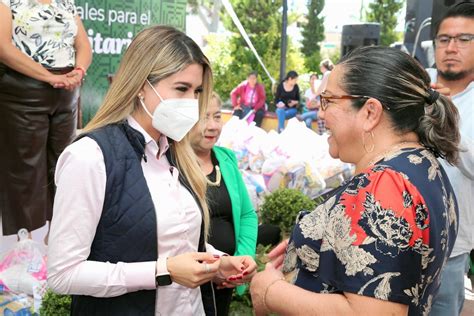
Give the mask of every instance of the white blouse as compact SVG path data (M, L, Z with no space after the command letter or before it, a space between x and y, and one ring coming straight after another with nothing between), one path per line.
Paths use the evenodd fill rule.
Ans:
M87 260L101 214L104 200L106 181L106 173L103 155L97 143L90 138L84 137L67 147L58 160L55 177L57 187L50 233L48 251L48 283L57 292L101 297L112 297L139 290L155 289L155 261L131 263L121 262L116 264ZM178 180L178 171L175 167L171 169L165 153L168 148L166 137L162 137L158 143L153 140L133 118L129 117L129 125L144 134L146 143L145 152L148 160L141 163L145 178L154 203L157 216L157 233L158 251L160 259L184 253L197 251L201 224L201 212L191 194ZM173 283L168 286L159 287L157 291L156 315L203 315L204 311L199 287L192 289ZM207 245L208 252L220 254L220 252Z
M78 29L75 19L77 12L74 4L74 0L51 0L51 4L43 4L36 0L0 0L4 4L11 9L12 17L12 43L20 50L35 61L48 68L73 67L75 64L75 53L74 44Z

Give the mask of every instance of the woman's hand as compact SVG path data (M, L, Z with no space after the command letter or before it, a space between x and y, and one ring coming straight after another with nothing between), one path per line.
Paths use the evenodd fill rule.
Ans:
M307 103L307 108L313 110L313 109L317 109L321 106L320 105L318 101L313 99L308 102Z
M251 280L254 274L256 273L257 265L253 258L250 256L222 256L220 262L219 269L213 281L218 284L218 288L230 288L247 283Z
M278 245L271 251L269 252L267 256L271 261L271 263L275 269L281 269L283 263L286 250L286 249L288 245L288 239L287 239L283 241Z
M297 106L299 102L296 100L289 100L288 105L289 107L293 107Z
M85 76L85 71L82 69L84 68L75 68L75 69L66 74L66 75L68 78L72 78L79 83L77 84L80 85L81 85L83 80Z
M281 101L279 101L276 105L277 108L284 108L285 107L285 103Z
M68 77L67 74L61 75L51 74L46 80L49 84L55 88L62 88L68 90L72 90L77 86L79 86L81 82L78 78L74 77Z
M167 268L170 274L172 281L189 288L195 288L213 279L219 267L220 263L219 258L212 255L212 254L200 252L191 252L167 258Z
M280 281L284 282L282 273L274 267L272 263L267 263L265 270L256 274L253 278L251 282L250 288L250 292L252 300L253 307L256 315L266 315L268 312L266 304L268 304L265 297L268 291L269 287Z
M447 87L440 83L431 83L430 85L432 89L433 89L441 94L445 96L450 97L451 91L451 89Z

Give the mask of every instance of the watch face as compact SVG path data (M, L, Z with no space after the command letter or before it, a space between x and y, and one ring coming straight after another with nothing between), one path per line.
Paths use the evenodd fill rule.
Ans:
M158 286L166 286L171 284L172 282L171 278L169 274L165 274L167 275L161 275L156 277L156 282Z

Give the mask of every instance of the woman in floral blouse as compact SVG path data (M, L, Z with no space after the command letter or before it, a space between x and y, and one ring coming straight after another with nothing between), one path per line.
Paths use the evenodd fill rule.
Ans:
M0 209L3 225L3 235L16 234L20 228L25 228L30 231L41 227L52 217L52 204L54 192L53 176L57 158L75 135L79 87L91 62L92 52L86 33L76 10L73 0L0 0L0 142L1 146L0 155Z
M459 148L458 112L451 102L430 87L429 77L416 61L404 53L390 48L367 47L357 49L343 59L330 74L326 89L321 96L321 118L325 120L329 136L328 140L330 156L355 164L355 176L328 194L323 203L311 212L300 212L296 225L288 242L277 247L268 255L272 260L263 271L255 276L250 286L256 315L269 313L307 315L427 315L439 286L441 270L452 249L457 231L457 206L455 196L445 172L436 158L441 157L452 163L456 163Z

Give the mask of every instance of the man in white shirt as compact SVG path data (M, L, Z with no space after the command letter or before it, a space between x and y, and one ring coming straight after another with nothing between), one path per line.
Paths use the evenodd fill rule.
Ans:
M474 97L474 3L463 2L449 9L436 28L434 43L435 47L435 59L437 69L427 69L433 83L439 83L450 89L451 97L459 112L460 116L461 149L459 162L454 166L449 165L441 160L456 194L459 208L459 227L456 241L450 257L442 271L441 284L438 295L434 299L430 315L460 315L464 300L464 276L468 269L469 253L474 247Z

